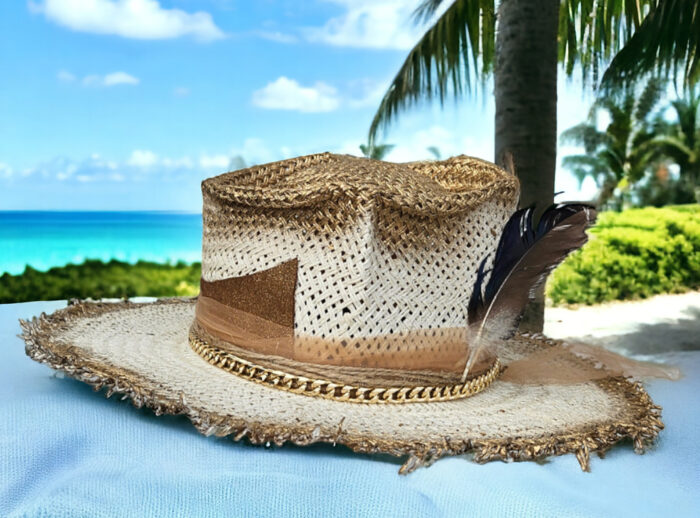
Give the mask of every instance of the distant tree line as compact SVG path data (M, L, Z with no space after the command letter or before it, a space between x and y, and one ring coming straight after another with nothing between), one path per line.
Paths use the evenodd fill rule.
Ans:
M564 131L561 136L561 143L582 146L583 153L563 157L563 166L571 171L581 182L590 177L595 181L599 190L597 203L600 207L619 210L627 206L661 205L700 202L700 87L688 87L664 103L668 82L661 78L652 78L642 87L629 87L617 92L610 92L599 97L592 106L587 120Z

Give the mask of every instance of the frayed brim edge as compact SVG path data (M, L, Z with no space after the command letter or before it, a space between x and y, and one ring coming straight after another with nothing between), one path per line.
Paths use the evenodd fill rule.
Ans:
M95 391L106 389L106 398L118 393L138 408L147 407L157 414L185 415L199 432L207 436L231 436L236 442L245 438L253 444L274 444L280 446L287 442L302 446L318 443L342 444L359 453L380 453L407 458L399 470L401 474L409 473L442 457L472 453L476 462L483 463L495 460L510 461L536 460L551 456L574 453L583 471L590 471L590 453L595 452L601 456L616 443L627 438L632 439L635 452L641 453L652 444L664 426L661 420L661 408L655 405L640 383L615 376L595 382L606 392L623 400L628 406L627 415L615 422L591 425L577 430L539 437L480 440L460 440L442 437L440 442L424 443L403 442L349 434L342 429L342 419L336 431L324 430L319 427L282 426L268 423L252 422L237 417L217 414L188 405L183 393L175 394L165 391L155 382L118 367L98 363L82 357L80 349L56 343L52 338L56 332L67 327L74 318L89 317L138 305L129 301L110 303L71 301L69 306L50 315L43 313L29 321L20 320L26 354L33 359L93 387ZM161 299L148 304L182 303L190 299Z

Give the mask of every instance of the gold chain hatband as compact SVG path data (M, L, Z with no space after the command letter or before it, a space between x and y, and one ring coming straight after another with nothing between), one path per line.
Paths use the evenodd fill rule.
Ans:
M487 372L463 383L439 386L393 387L364 387L335 383L330 381L314 379L264 367L245 360L229 352L213 346L190 332L189 341L191 348L210 364L249 380L290 392L339 401L358 403L395 403L447 401L465 398L483 391L498 377L501 369L500 363L497 358L493 365Z

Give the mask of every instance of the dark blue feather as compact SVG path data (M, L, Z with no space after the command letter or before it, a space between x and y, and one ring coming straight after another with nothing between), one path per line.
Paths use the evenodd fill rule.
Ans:
M593 206L582 203L557 203L545 210L536 228L533 223L534 207L517 210L506 224L501 235L488 282L484 285L488 257L481 262L477 271L477 277L468 304L468 324L475 343L472 343L465 376L475 356L483 345L482 341L505 340L514 334L525 307L535 292L535 288L542 284L548 275L571 252L583 245L587 239L585 231L595 220L596 212Z

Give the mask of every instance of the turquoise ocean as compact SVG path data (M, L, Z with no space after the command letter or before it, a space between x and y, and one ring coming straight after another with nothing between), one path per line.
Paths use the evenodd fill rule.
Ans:
M170 212L54 212L0 211L0 273L18 274L23 272L26 265L44 271L54 266L62 266L69 263L80 263L87 259L99 259L105 261L116 259L133 263L139 260L173 263L179 261L192 262L201 260L201 235L202 231L201 214L189 214Z

